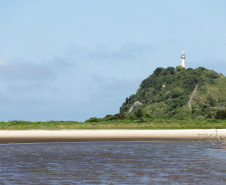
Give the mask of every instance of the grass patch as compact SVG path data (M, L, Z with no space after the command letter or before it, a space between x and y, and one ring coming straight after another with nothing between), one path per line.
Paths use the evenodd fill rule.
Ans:
M87 122L65 121L54 121L38 122L22 121L18 121L0 122L0 130L52 130L73 129L210 129L214 128L219 129L226 129L226 120L217 120L213 119L207 120L173 120L155 119L151 120L150 118L146 120L132 120L134 121L126 120L109 121L93 122Z

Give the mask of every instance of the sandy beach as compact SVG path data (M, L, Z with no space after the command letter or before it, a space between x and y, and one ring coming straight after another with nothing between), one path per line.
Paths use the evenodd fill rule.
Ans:
M96 141L164 141L162 140L169 141L174 141L179 140L183 141L187 140L188 141L202 140L206 140L210 139L206 136L211 134L214 135L216 134L216 130L212 129L196 129L192 130L0 130L0 144L11 143L23 143L46 142L73 142ZM217 134L221 136L226 137L226 129L218 129Z

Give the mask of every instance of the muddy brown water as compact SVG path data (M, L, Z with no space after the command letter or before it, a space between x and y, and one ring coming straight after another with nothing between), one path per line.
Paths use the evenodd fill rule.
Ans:
M125 141L121 142L91 142L57 143L43 143L21 144L4 144L0 145L0 184L93 184L184 184L226 184L226 150L213 149L209 148L206 142L201 142L201 146L196 145L196 143L189 141L146 141L144 142Z

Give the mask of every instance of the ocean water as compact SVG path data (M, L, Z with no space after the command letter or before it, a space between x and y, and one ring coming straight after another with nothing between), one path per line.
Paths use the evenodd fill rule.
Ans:
M0 184L85 184L178 184L216 184L226 184L226 150L215 149L207 148L207 143L202 142L200 146L193 142L189 141L147 141L145 142L91 142L57 143L18 144L4 144L0 145Z

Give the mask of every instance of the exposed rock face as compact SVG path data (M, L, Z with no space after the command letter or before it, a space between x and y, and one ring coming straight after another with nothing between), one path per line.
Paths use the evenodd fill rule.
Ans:
M134 102L133 106L129 109L129 113L133 112L141 105L143 104L138 101L135 102Z

